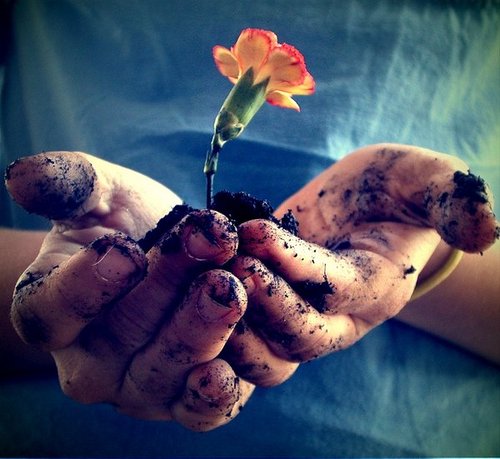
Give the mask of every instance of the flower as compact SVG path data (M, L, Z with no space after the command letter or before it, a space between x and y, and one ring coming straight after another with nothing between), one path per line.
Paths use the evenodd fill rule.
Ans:
M304 59L301 53L291 45L278 43L276 34L270 31L250 28L242 31L235 45L229 49L218 45L213 48L213 54L217 68L225 76L234 84L252 67L253 73L253 85L265 82L265 100L271 104L300 111L299 105L292 99L292 95L308 95L314 93L315 83L311 74L307 71Z
M266 101L273 105L300 111L299 105L292 99L292 95L308 95L314 93L315 87L314 79L307 70L302 54L291 45L278 43L276 35L270 31L249 28L242 31L235 45L229 49L219 45L213 47L213 55L217 67L234 85L224 102L214 122L214 135L205 161L204 170L207 180L207 208L212 203L213 180L217 167L219 151L227 141L237 138L260 108Z

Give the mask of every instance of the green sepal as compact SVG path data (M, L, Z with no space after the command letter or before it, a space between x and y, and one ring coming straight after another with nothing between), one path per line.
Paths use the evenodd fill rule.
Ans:
M254 85L254 72L251 66L238 80L228 95L221 108L216 118L214 125L214 134L221 146L226 142L237 138L265 102L266 89L269 81L268 79Z

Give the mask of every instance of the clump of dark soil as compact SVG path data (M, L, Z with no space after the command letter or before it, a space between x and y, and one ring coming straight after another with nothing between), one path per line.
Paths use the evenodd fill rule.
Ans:
M214 196L211 208L225 215L237 226L247 221L254 219L265 219L275 223L292 234L297 235L298 231L298 222L289 210L280 221L273 214L274 210L270 203L266 200L258 199L244 192L240 192L234 193L226 191L221 191ZM146 252L150 250L153 246L164 234L168 232L183 218L195 209L186 204L176 206L166 215L159 220L156 227L148 232L139 242L140 247Z
M471 215L475 215L477 208L477 203L483 204L487 202L486 187L483 179L471 173L470 171L466 174L460 171L456 171L453 178L456 187L453 193L452 197L466 200L466 209Z
M226 191L221 191L214 196L212 208L225 215L237 225L253 219L265 219L275 223L292 234L298 235L298 222L295 218L290 210L289 210L280 221L273 214L274 210L270 203L266 200L258 199L244 192L233 193Z
M159 220L155 228L149 231L142 239L138 241L139 246L146 252L150 250L156 242L160 239L162 235L170 231L174 226L194 209L185 204L177 205L167 214Z
M327 310L326 305L326 295L331 295L335 294L335 287L326 279L322 282L305 281L294 283L293 286L295 290L299 294L321 313L325 312Z

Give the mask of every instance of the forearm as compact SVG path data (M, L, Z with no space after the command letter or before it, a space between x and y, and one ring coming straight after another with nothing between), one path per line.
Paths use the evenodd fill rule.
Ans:
M23 231L0 228L0 258L2 262L0 268L0 359L2 363L0 374L16 373L51 368L52 360L48 354L40 352L22 342L12 327L10 320L10 309L14 287L20 275L35 258L39 250L46 233L38 231Z
M500 296L500 243L496 244L482 255L465 254L462 260L456 269L446 280L428 293L407 305L397 317L399 320L443 338L500 365L500 308L498 303ZM440 254L444 254L443 247L439 247L438 260Z

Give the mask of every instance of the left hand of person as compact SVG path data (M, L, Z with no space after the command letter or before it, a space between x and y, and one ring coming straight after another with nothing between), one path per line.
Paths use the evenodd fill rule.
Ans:
M467 252L478 253L487 249L498 237L498 226L492 210L491 194L483 181L469 173L467 165L455 157L407 145L386 144L369 146L352 153L332 166L283 203L275 214L281 216L291 208L299 222L299 237L294 236L267 220L251 220L239 226L240 254L232 263L232 272L238 276L246 288L249 301L247 312L230 339L224 354L240 375L258 385L271 386L283 382L294 372L298 364L350 346L378 325L397 314L410 299L420 276L442 238L450 246Z

